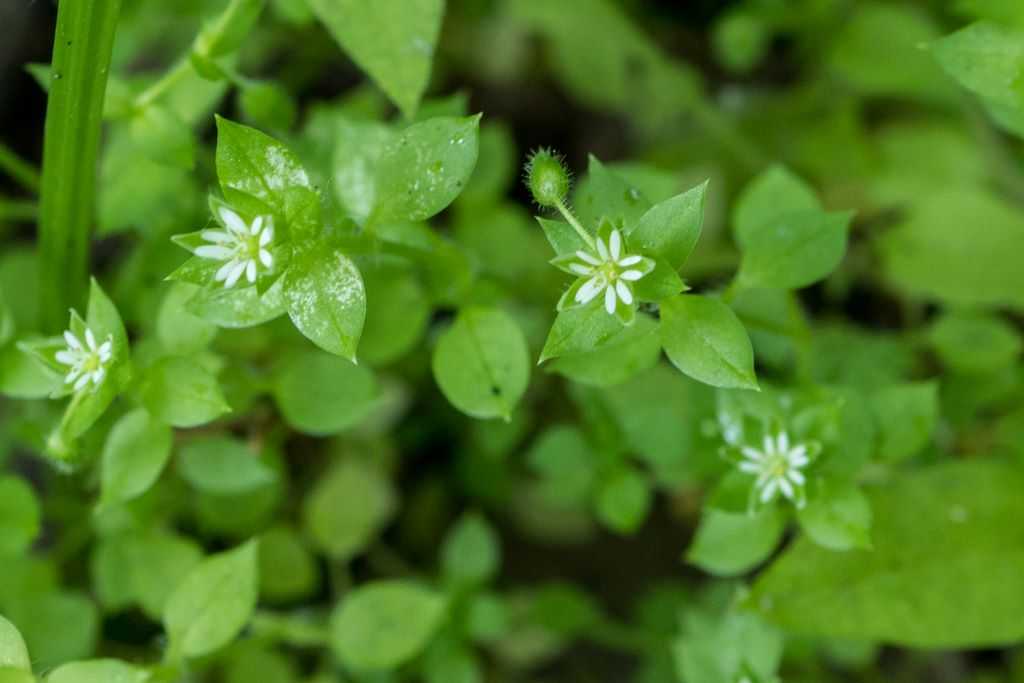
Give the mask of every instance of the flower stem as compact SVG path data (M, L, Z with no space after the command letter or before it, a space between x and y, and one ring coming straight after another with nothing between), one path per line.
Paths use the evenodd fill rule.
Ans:
M5 145L0 144L0 169L7 173L11 178L20 184L27 190L34 193L39 191L40 178L38 172L32 165L19 157Z
M560 201L555 205L563 217L574 229L584 242L592 249L596 248L595 244L591 235L587 232L576 218L571 212L563 201Z
M93 220L96 183L96 165L105 92L113 42L121 0L77 0L59 3L46 121L39 212L40 283L38 288L44 329L53 332L63 328L69 307L84 303L88 272L89 236Z

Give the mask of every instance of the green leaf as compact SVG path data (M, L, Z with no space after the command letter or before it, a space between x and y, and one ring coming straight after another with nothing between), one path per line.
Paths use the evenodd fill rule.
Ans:
M421 652L445 619L447 610L446 600L435 591L412 582L395 580L374 582L360 586L347 595L336 608L331 618L330 641L335 652L344 665L358 671L371 671L393 669L405 663Z
M492 579L500 569L501 557L501 548L498 535L485 518L478 514L470 513L462 517L450 531L441 547L441 562L443 574L448 580L457 585L481 585Z
M827 213L815 210L779 215L750 233L742 244L743 256L737 281L746 288L760 287L790 289L805 287L825 277L839 265L846 251L848 227L852 213Z
M99 628L99 617L94 602L78 592L50 590L45 592L24 594L17 594L5 601L4 609L7 617L20 629L30 653L35 670L45 671L66 662L91 656L95 650Z
M380 265L363 271L364 282L369 303L365 324L359 343L359 355L367 363L376 367L394 362L413 349L422 338L428 326L432 312L427 295L415 274L407 269Z
M221 327L232 328L243 328L256 326L274 319L286 312L282 277L261 295L256 287L240 287L226 288L219 284L207 286L199 290L195 294L186 304L186 310L205 321Z
M265 486L277 480L277 473L244 443L231 437L213 436L189 441L182 449L178 457L178 471L186 481L199 490L211 493L228 495L245 493Z
M440 31L444 8L444 0L378 0L368 3L357 0L309 0L310 6L335 39L361 68L366 71L398 107L408 119L413 117L429 80L432 60Z
M855 548L870 549L871 509L869 501L856 485L848 483L831 483L824 479L813 483L807 506L797 510L797 518L802 529L820 546L834 550L841 551Z
M22 350L21 346L31 340L23 339L0 349L0 393L8 397L26 399L46 397L61 390L63 384L63 377L55 372L34 355Z
M616 228L628 228L636 224L651 207L650 202L641 192L602 164L595 156L590 155L587 176L580 184L574 196L573 205L583 226L590 231L596 231L603 217L609 219Z
M1007 645L1024 639L1024 623L1019 619L1024 602L1024 587L1018 579L1024 569L1024 554L1019 543L1019 529L1008 521L1024 516L1024 499L1020 495L1024 479L1019 467L986 460L941 465L914 472L868 493L874 513L873 549L839 553L822 548L809 539L798 540L756 583L751 601L769 618L791 632L819 637L878 641L917 648L972 649Z
M295 155L281 143L261 132L218 116L216 120L218 133L216 155L217 174L226 199L232 204L238 192L256 198L270 207L288 223L287 228L292 229L301 216L311 210L311 201L317 210L318 204L308 175Z
M157 621L161 619L166 602L175 589L202 560L202 551L195 542L162 530L146 529L128 531L103 538L95 548L91 560L91 572L94 590L100 603L107 611L118 611L137 605L148 616Z
M641 527L647 516L650 508L652 495L648 481L641 473L632 469L623 468L613 473L598 484L595 503L597 517L610 529L621 534L631 534Z
M176 427L193 427L207 423L230 411L230 407L226 401L215 375L197 361L184 357L166 357L147 369L139 390L142 402L153 418Z
M167 108L154 104L150 104L135 114L131 119L130 128L132 137L136 145L153 161L186 169L193 168L195 161L195 143L192 131L188 125Z
M540 362L565 355L585 353L601 349L606 345L614 344L624 328L622 324L615 316L608 314L600 297L586 305L567 309L559 312L549 333L540 357Z
M231 642L241 631L248 622L256 604L258 591L257 545L254 540L228 551L209 557L191 571L170 597L165 607L163 622L169 638L171 652L184 657L198 657L215 651Z
M621 383L656 364L661 355L661 342L658 323L648 316L640 313L632 326L621 327L616 335L594 350L560 356L549 366L551 370L580 383L596 386L613 386Z
M41 510L39 502L34 491L25 480L14 476L2 476L0 480L0 557L15 556L26 552L41 530Z
M580 505L588 499L596 478L596 466L591 447L580 430L569 426L556 426L548 429L535 440L527 455L527 461L531 469L541 477L542 492L547 500L567 506Z
M173 433L168 425L152 418L144 409L138 409L121 417L108 434L101 456L101 501L105 503L123 502L133 499L147 491L158 479L171 453Z
M30 672L19 668L7 667L0 667L0 683L36 683L36 680Z
M479 418L503 417L507 419L527 388L530 374L529 354L525 338L514 320L505 313L497 309L473 307L461 310L455 322L440 336L434 352L432 364L434 376L442 392L455 407L468 415Z
M742 575L755 567L768 558L779 544L786 526L786 517L778 507L769 507L755 514L734 513L708 507L704 510L693 541L686 555L687 561L716 576L728 577Z
M289 315L297 328L309 339L322 349L355 361L356 352L366 315L366 295L362 279L356 265L339 250L331 248L310 248L300 255L296 255L284 277L284 297Z
M902 293L965 306L1011 306L1024 310L1024 274L1017 255L1024 252L1024 218L1015 206L986 191L968 186L934 187L934 192L919 198L902 223L890 228L876 240L885 277ZM985 230L964 230L964 225L985 225Z
M707 683L741 683L745 679L753 683L760 683L773 680L782 659L783 639L779 632L750 613L728 613L719 617L691 617L685 625L687 631L674 643L672 651L679 680Z
M893 462L908 458L918 453L928 443L937 424L939 412L937 383L932 382L897 384L877 391L870 398L870 405L879 428L878 458Z
M776 165L763 172L743 189L736 201L732 218L734 233L737 243L744 248L750 237L767 225L788 214L821 211L821 205L813 189L804 181L783 166Z
M370 221L422 221L440 212L455 199L466 185L477 161L480 115L460 118L446 117L432 119L409 126L398 136L388 141L382 152L376 174L377 192L375 208Z
M949 313L937 320L928 333L928 340L946 366L955 371L966 373L981 373L994 372L1011 366L1021 354L1022 346L1021 336L1015 327L998 317L983 313Z
M981 20L935 42L931 46L931 51L942 68L963 86L993 105L1019 111L1024 110L1024 92L1018 83L1024 64L1024 48L1021 41L1022 31L1018 28Z
M31 671L31 663L26 645L20 633L12 623L0 614L0 669L9 668Z
M101 659L97 660L74 662L59 667L47 675L46 683L146 683L150 678L150 672L144 669L137 668L119 660L111 659Z
M320 570L315 558L297 531L288 526L280 525L269 530L261 536L259 550L260 595L262 599L281 603L294 602L308 597L316 591L320 583Z
M212 341L217 331L213 324L197 316L187 308L187 304L198 292L199 288L186 282L175 282L168 290L162 301L157 315L156 326L157 335L163 347L172 354L183 355L203 349Z
M374 374L364 367L357 366L342 358L314 350L286 354L275 371L273 390L274 398L287 424L300 432L318 436L340 433L359 424L376 406L380 393Z
M661 302L661 333L662 345L673 364L684 373L704 383L723 388L758 389L753 366L753 352L745 329L730 308L718 299L693 295L681 295Z
M576 253L581 250L588 250L588 246L572 226L563 221L547 219L542 217L537 217L537 221L541 226L547 240L558 256Z
M626 231L631 249L663 258L675 270L682 268L695 246L699 238L703 221L706 190L709 180L704 183L657 204L645 212L635 224Z
M337 465L319 481L303 504L303 517L304 527L309 537L318 548L336 560L345 562L363 551L381 532L391 520L397 509L397 496L389 478L373 467L358 461L347 461Z

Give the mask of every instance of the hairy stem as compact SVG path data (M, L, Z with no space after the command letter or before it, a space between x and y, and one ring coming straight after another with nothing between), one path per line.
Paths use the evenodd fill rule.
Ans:
M96 164L105 92L113 42L121 0L76 0L59 4L52 65L52 75L46 119L40 201L39 243L40 249L40 295L43 326L50 331L58 331L66 322L67 308L83 303L87 290L89 236L93 219L96 183Z
M570 224L581 238L592 250L596 248L592 236L587 232L576 218L571 212L563 201L559 201L556 207L566 221Z

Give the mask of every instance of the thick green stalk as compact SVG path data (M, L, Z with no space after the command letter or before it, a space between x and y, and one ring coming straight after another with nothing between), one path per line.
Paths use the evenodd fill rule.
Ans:
M87 290L89 237L94 215L97 157L105 92L114 36L121 0L63 0L59 5L45 130L39 225L40 271L39 296L42 306L43 324L50 332L62 329L67 320L67 308L83 304Z

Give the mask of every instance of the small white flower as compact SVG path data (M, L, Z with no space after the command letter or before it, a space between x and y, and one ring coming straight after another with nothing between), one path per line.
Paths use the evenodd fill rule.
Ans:
M97 345L96 339L91 329L86 328L84 332L84 343L69 330L65 331L63 336L67 345L65 349L56 353L55 358L59 363L69 366L69 370L65 378L65 384L73 384L73 391L79 391L91 382L95 386L99 386L103 381L106 375L107 367L112 357L112 337L110 336L101 344Z
M227 207L220 207L218 212L226 230L204 230L199 235L210 244L198 247L195 251L196 256L225 262L215 275L215 281L223 281L225 287L229 288L235 285L244 273L249 283L255 283L260 265L269 269L273 264L273 258L269 248L275 235L272 216L257 216L249 226L236 212Z
M756 476L755 489L758 493L760 503L765 504L770 502L780 493L801 508L805 502L802 493L806 479L801 469L810 463L809 448L804 444L790 444L788 434L782 430L775 438L766 434L761 450L746 446L740 449L744 458L737 466L742 471Z
M605 310L610 314L614 313L619 299L627 306L632 306L634 299L631 283L640 280L654 267L641 255L629 255L624 253L622 235L618 229L613 229L608 235L607 242L600 236L596 237L594 243L596 253L580 250L575 253L575 260L568 264L568 271L587 279L577 291L574 298L576 303L583 304L588 303L603 293Z

